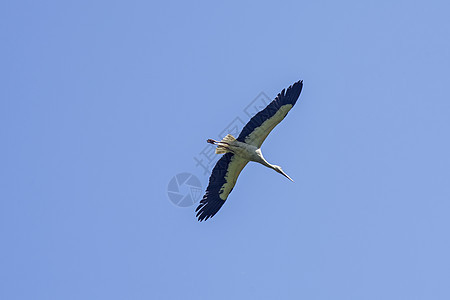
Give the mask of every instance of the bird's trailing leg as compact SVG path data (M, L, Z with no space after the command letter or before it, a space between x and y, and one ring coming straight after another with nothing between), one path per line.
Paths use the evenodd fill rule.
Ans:
M219 142L212 139L209 139L208 138L207 143L213 144L217 144Z
M215 151L216 154L223 154L229 152L228 148L229 146L229 144L225 142L222 142L216 141L212 139L208 139L207 142L214 145L217 145L217 147Z

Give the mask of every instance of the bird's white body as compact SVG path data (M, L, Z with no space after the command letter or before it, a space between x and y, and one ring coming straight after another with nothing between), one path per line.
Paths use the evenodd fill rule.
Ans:
M244 159L251 161L260 162L264 161L262 154L260 149L253 145L250 145L243 142L240 142L236 140L235 140L229 144L228 147L229 152L231 152L239 156Z

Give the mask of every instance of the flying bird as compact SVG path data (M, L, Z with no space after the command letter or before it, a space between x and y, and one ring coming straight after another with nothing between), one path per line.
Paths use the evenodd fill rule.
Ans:
M196 216L199 221L207 220L215 215L225 202L235 185L239 174L249 161L257 162L276 171L292 181L293 181L279 166L271 164L265 160L260 149L262 144L268 135L274 128L278 124L282 121L295 104L301 92L303 85L303 81L301 80L289 87L285 92L284 88L271 103L265 108L252 117L242 130L238 138L234 138L232 135L228 134L219 142L209 138L206 142L216 145L215 154L224 154L218 161L212 171L206 192L196 210Z

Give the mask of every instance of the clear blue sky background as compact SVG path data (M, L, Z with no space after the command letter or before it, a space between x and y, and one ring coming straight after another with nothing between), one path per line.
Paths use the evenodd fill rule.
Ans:
M2 1L0 5L0 138L1 142L0 195L0 299L450 299L450 90L450 7L446 1L355 1L227 2L75 1ZM298 103L262 146L266 159L283 167L295 183L260 165L248 164L225 205L214 218L201 224L195 219L194 207L180 208L168 201L167 186L171 178L182 171L196 174L205 188L208 180L192 160L205 147L207 138L215 138L262 91L272 98L282 89L303 78L305 87Z

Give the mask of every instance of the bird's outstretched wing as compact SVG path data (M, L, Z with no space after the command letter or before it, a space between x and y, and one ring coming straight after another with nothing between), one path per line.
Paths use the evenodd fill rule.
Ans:
M218 161L213 169L206 192L196 210L197 214L198 220L202 221L214 216L222 206L235 185L235 184L240 173L248 162L249 161L231 153L226 153Z
M301 92L303 85L303 81L300 80L288 88L286 93L284 89L277 96L268 106L259 112L253 117L250 120L245 126L237 139L238 141L253 145L260 148L266 138L276 125L280 123L295 104Z

